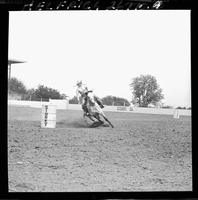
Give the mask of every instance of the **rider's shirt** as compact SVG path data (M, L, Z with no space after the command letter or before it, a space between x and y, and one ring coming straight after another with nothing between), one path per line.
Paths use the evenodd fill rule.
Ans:
M79 86L76 90L76 94L78 101L85 99L84 98L85 93L88 91L87 87L84 85Z

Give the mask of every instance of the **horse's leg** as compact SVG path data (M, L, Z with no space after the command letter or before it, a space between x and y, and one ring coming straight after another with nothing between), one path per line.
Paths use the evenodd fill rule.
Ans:
M108 120L106 116L101 114L105 120L106 121L109 123L112 128L114 128L113 124Z
M92 116L88 116L86 115L86 117L87 117L93 121L92 125L90 127L97 127L104 123L100 118L99 116L95 115L95 113ZM93 119L96 119L96 120ZM98 123L100 123L98 124ZM92 118L93 117L93 118ZM97 120L97 121L96 121Z
M84 119L86 117L90 119L91 121L95 122L95 120L93 119L91 115L87 115L85 112L83 115Z
M106 121L110 124L111 127L114 128L113 124L109 121L102 110L99 106L96 106L96 107L98 111L97 115L98 113L98 117L100 114L105 120ZM102 123L104 123L103 120ZM101 120L100 119L100 121L101 121Z
M104 124L104 123L100 118L100 117L99 113L95 113L94 117L102 124Z
M95 122L95 120L90 116L85 116L88 117L91 121Z
M90 126L91 128L99 126L95 124L98 122L95 120L93 116L84 114L84 118L87 117L88 118L93 122Z

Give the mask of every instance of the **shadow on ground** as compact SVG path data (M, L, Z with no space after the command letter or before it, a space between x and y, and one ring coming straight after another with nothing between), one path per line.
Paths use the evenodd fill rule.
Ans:
M93 126L93 122L88 122L85 120L80 120L78 121L69 122L65 121L60 121L56 123L57 125L57 127L64 128L64 127L73 128L94 128L105 127L109 127L109 125L107 124L102 124L102 125L98 123L95 123Z

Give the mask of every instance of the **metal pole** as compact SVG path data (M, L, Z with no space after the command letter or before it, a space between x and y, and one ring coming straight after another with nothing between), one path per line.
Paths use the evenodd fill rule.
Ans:
M9 80L8 85L8 93L10 93L10 86L11 72L11 64L8 64L8 71L9 69L8 78L8 82Z

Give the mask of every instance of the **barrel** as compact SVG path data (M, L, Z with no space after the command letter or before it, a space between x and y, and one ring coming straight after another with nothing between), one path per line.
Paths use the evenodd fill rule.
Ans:
M41 127L44 128L55 128L56 126L56 106L54 105L42 105L41 123Z

